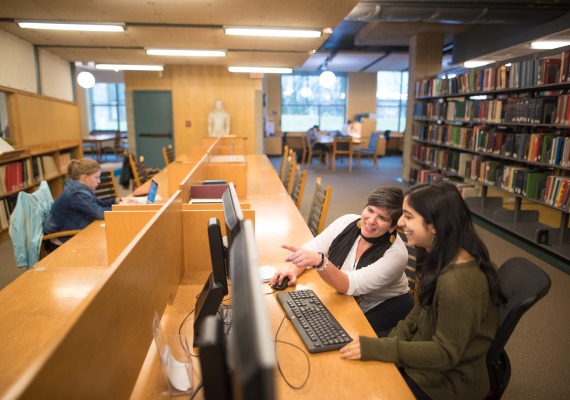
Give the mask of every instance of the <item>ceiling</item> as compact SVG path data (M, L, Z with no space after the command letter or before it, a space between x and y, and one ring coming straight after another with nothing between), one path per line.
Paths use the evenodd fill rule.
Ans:
M530 53L528 43L532 40L549 37L570 39L570 1L559 0L441 1L404 0L396 1L320 0L225 0L118 0L0 0L0 29L70 61L86 63L200 64L217 65L290 67L304 71L318 71L325 66L335 72L371 72L383 70L406 70L408 66L408 44L412 36L426 32L442 32L444 36L442 68L447 70L471 58L506 59ZM291 39L227 36L223 30L223 26L252 26L333 29L331 33L315 39ZM28 20L83 22L126 22L127 30L122 33L97 33L44 31L20 28L15 21ZM150 47L228 50L227 58L201 58L148 56L144 50Z

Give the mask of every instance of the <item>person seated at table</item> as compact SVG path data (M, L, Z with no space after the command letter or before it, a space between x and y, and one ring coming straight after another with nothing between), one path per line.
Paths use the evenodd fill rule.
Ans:
M329 136L324 132L320 131L319 125L315 125L307 131L309 134L312 146L313 151L320 151L325 154L331 151L330 147L323 143L318 142L321 136Z
M298 277L305 269L315 267L321 279L339 292L353 296L378 336L384 335L406 316L413 306L413 297L410 292L405 271L408 259L406 245L396 232L397 222L402 213L403 191L396 187L379 187L370 193L361 215L349 214L342 216L329 225L322 233L300 247L287 244L281 246L292 252L285 260L293 264L285 269L277 271L269 284L281 283L286 276L290 279L289 285L295 285Z
M354 335L353 341L340 350L341 358L351 360L377 360L397 364L411 390L418 399L484 399L490 388L486 362L486 356L499 325L499 306L505 299L500 287L496 268L491 262L487 248L475 232L468 207L454 185L446 182L440 182L433 184L420 184L409 189L404 197L403 214L398 224L404 230L409 244L417 248L417 275L419 282L419 302L404 321L400 322L387 338L372 338Z
M74 159L69 164L67 170L68 179L63 192L54 203L44 223L44 233L48 234L62 231L83 229L95 220L104 219L104 211L111 211L111 205L120 202L117 198L102 200L97 199L94 192L100 182L101 168L97 161L87 158L83 158L78 160ZM52 250L67 241L71 237L64 237L57 239L53 239L52 243L48 246L48 250Z

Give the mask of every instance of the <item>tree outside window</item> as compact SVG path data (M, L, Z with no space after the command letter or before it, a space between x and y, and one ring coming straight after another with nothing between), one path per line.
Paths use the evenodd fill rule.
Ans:
M406 124L406 112L408 85L408 72L392 71L379 71L377 77L377 91L376 95L377 101L377 131L383 131L388 130L404 132Z
M295 131L306 131L314 125L319 125L320 129L326 131L340 130L345 123L346 107L346 75L336 74L336 83L330 88L324 88L319 83L319 74L292 74L290 75L282 75L281 79L282 95L282 114L281 127L284 132Z
M90 110L90 123L92 130L114 130L127 131L127 126L125 96L125 87L124 83L97 83L89 90Z

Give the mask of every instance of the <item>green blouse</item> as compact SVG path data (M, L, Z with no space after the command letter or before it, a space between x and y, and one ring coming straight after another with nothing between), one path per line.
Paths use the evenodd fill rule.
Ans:
M491 302L486 276L474 261L469 263L449 265L439 276L432 305L426 308L416 305L405 320L401 321L387 338L378 338L360 337L362 360L376 360L396 363L399 367L403 367L408 375L433 399L483 399L490 389L485 358L498 327L499 319L498 307Z

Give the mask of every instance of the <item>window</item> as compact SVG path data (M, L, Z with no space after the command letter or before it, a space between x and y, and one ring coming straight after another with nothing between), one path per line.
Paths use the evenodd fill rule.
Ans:
M376 95L377 101L377 131L383 131L388 130L402 132L405 130L406 122L406 112L408 85L408 72L392 71L382 71L377 73L377 91Z
M319 83L319 73L314 74L298 74L282 75L281 79L282 97L282 114L281 127L283 132L296 131L306 131L314 125L319 125L320 129L324 131L341 130L345 122L346 108L346 94L347 80L346 75L336 73L336 83L330 88L324 88Z
M125 87L124 83L96 83L89 91L90 113L90 120L91 130L116 130L127 131L125 96Z

